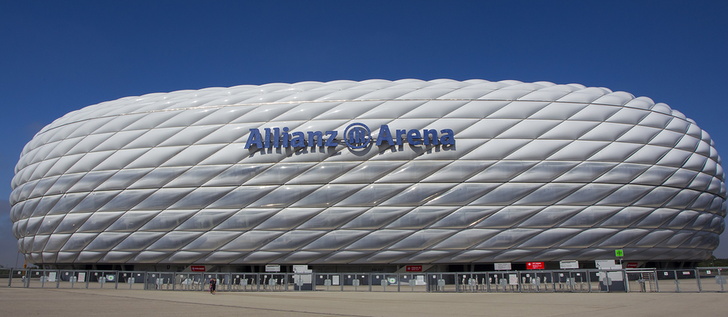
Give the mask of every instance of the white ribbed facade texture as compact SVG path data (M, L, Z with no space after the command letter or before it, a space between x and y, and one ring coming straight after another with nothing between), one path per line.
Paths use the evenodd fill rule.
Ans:
M239 264L470 263L612 259L615 249L623 249L627 260L702 260L712 255L724 226L726 189L721 161L708 134L678 111L644 97L574 84L437 80L370 80L272 84L158 93L101 103L69 113L41 130L23 149L12 184L11 209L14 234L27 261L38 264L137 264L164 263ZM347 132L351 126L366 127L360 134Z

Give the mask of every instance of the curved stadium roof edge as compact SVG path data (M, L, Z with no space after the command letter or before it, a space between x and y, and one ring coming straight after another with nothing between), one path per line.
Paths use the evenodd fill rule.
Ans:
M529 101L540 102L544 101L575 102L588 102L596 104L633 107L648 109L658 106L654 111L670 113L680 118L692 120L663 103L655 103L648 97L637 97L627 92L620 91L614 92L608 88L598 87L588 87L578 84L556 84L544 81L529 83L512 80L497 81L475 80L458 81L446 79L426 81L414 79L405 79L393 81L374 79L360 82L341 80L325 82L310 81L295 83L273 83L261 85L243 85L228 87L214 87L197 90L182 90L163 93L153 93L137 96L126 97L111 101L102 102L67 114L55 121L62 121L67 117L86 111L91 107L110 106L131 102L159 103L160 109L151 111L193 109L204 109L208 107L273 104L280 103L316 102L369 101L383 100L370 98L364 99L360 97L335 99L330 95L347 88L352 84L377 83L374 87L359 86L358 89L375 91L380 90L399 90L403 95L393 97L389 95L384 100L459 100L463 101L474 100ZM436 94L461 89L473 89L484 93L481 97L445 98ZM175 103L175 98L200 98L207 96L216 96L217 98L201 101L197 101L198 105L188 105L175 109L163 108L165 104ZM584 98L570 99L576 97L570 94L569 99L536 99L530 94L537 91L550 97L555 93L572 93L577 92L587 94ZM515 94L508 99L494 99L482 88L498 90L512 90L530 93L524 95ZM407 93L426 88L437 88L428 96L416 98L406 98ZM277 98L290 99L285 101L255 101L256 96L278 92ZM250 98L231 103L226 101L236 98ZM323 93L323 95L315 94L306 96L301 93ZM596 97L605 97L601 100L588 100ZM631 100L645 101L643 103L634 102L627 104ZM132 111L124 114L136 113Z

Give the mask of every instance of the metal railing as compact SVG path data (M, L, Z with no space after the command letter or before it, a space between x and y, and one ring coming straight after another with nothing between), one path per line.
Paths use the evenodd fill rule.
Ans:
M589 269L474 272L364 273L257 273L235 272L168 272L89 270L18 269L0 269L0 286L32 288L93 289L189 291L207 291L210 279L215 278L217 282L217 291L223 292L266 291L323 291L408 292L536 292L540 293L567 292L726 292L727 267L700 267L702 268L677 270L637 269L603 270Z

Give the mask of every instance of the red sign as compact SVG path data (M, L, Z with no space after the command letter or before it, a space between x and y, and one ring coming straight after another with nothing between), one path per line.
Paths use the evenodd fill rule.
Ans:
M638 268L638 263L636 262L629 262L626 264L626 268Z
M194 265L190 267L191 271L196 272L204 272L205 270L205 266L198 266Z
M529 270L543 270L545 267L545 263L543 262L527 262L526 264L526 268Z
M406 271L409 272L422 272L423 267L420 265L409 265L407 266L406 267Z

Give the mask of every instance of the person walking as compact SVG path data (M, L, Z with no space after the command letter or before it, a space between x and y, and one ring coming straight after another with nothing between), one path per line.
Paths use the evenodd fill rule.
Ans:
M209 286L210 293L214 295L216 292L216 285L217 283L215 278L211 278L209 282L210 285Z

